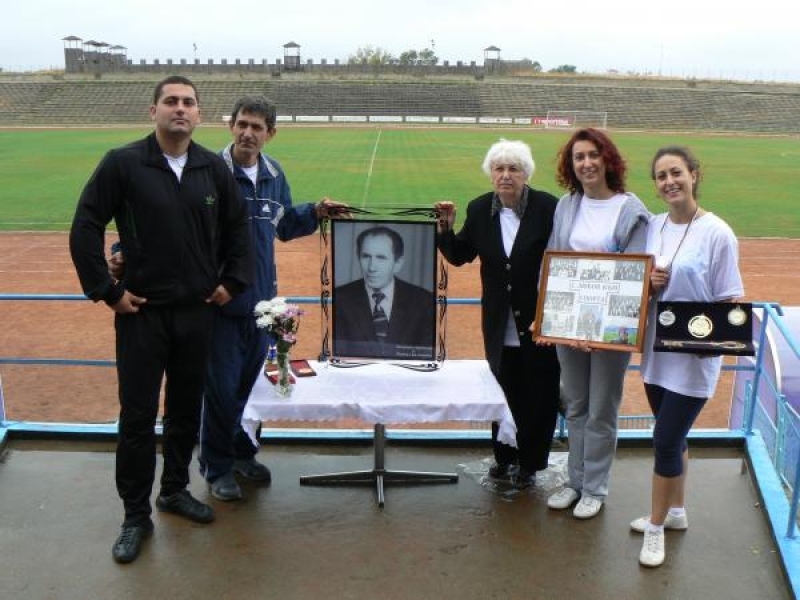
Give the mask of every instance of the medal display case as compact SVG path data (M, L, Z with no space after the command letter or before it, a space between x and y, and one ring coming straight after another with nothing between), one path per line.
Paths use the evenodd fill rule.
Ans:
M657 305L654 350L664 352L678 352L711 355L726 355L751 356L755 354L752 331L752 304L748 303L667 301L659 301Z

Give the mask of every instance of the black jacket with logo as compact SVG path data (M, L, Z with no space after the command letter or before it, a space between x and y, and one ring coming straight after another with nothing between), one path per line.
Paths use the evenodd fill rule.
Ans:
M107 153L87 183L80 197L70 234L70 250L84 292L91 300L115 304L122 296L125 289L138 296L145 297L150 305L189 304L203 302L220 283L234 296L252 281L254 262L246 207L238 186L224 162L214 153L193 142L189 146L187 159L180 182L168 165L154 134ZM104 251L104 232L112 218L116 223L122 246L125 250L125 275L123 281L115 283L108 272Z

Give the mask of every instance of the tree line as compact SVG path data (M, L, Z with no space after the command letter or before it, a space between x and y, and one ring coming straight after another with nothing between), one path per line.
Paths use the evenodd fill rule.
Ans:
M359 48L348 57L348 64L381 66L383 65L418 66L436 66L439 62L439 58L431 48L426 47L421 50L409 49L396 56L383 48L367 45ZM556 73L576 73L576 66L564 64L551 69L547 72ZM535 72L542 72L542 67L539 62L528 59L514 62L528 63Z

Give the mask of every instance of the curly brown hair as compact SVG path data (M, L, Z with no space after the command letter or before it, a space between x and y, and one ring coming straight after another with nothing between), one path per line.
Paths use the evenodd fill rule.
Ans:
M605 133L595 128L585 128L576 131L558 154L556 168L556 180L559 185L572 193L583 193L583 187L576 175L573 167L572 152L574 145L579 141L587 141L595 145L601 155L605 165L606 173L605 177L606 183L611 190L618 193L625 193L625 179L627 171L627 166L617 147Z

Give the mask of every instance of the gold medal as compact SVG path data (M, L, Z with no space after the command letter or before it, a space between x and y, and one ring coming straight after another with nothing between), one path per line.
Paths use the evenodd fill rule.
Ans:
M747 320L747 313L738 305L729 312L727 317L730 324L734 326L741 326L745 324Z
M674 324L676 320L675 314L668 308L660 313L658 316L659 323L663 326L668 327Z
M693 337L701 339L708 337L711 333L713 329L713 324L711 320L702 313L691 318L688 324L688 328L689 332Z

